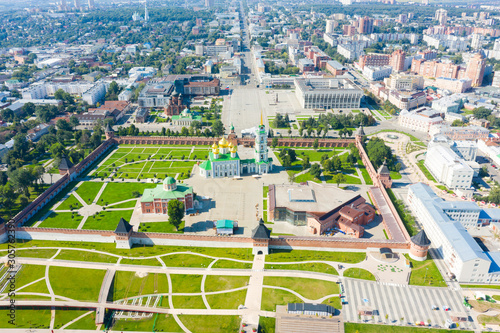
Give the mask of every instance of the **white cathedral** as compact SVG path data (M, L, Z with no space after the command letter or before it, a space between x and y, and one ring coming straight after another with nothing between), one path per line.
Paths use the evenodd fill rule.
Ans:
M261 123L256 132L254 152L254 158L250 159L240 159L237 150L237 146L232 143L227 141L223 136L218 143L213 144L209 153L209 159L200 164L200 175L206 178L238 177L244 174L262 174L269 173L272 169L272 158L268 158L267 136L267 132L261 118ZM232 126L230 130L235 130Z

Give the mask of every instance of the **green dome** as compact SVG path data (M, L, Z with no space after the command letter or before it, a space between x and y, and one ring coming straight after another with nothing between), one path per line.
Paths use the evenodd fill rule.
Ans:
M172 177L167 177L163 182L163 184L172 185L170 184L175 184L176 182L176 180Z

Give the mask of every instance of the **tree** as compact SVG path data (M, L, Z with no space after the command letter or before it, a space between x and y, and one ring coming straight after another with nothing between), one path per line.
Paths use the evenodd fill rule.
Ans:
M184 217L184 209L185 211L184 203L180 201L176 200L170 200L168 203L168 212L169 220L168 218L169 223L176 227L177 232L181 224Z
M338 188L340 184L340 183L344 183L346 180L345 176L341 173L337 173L339 174L334 175L333 179L334 181L337 185Z
M295 173L291 173L289 174L288 175L288 181L291 183L289 184L293 184L293 183L295 180Z
M275 146L278 146L278 138L276 137L275 136L272 140L272 141L271 145L273 149L277 147Z
M352 153L348 155L346 159L346 162L350 164L348 165L355 165L353 164L357 163L357 159Z
M459 120L460 119L456 119L452 122L451 126L454 127L459 127L464 126L464 125L463 121Z
M305 170L310 167L309 158L309 156L306 156L302 158L302 170Z
M317 150L319 146L319 141L317 137L314 141L313 146L314 149Z
M337 171L342 169L342 163L341 159L337 156L333 156L335 157L332 157L332 166L331 164L332 170Z
M61 130L70 131L72 130L71 126L66 120L62 119L58 119L56 123L56 127Z
M489 116L490 116L492 112L491 110L487 108L482 106L483 107L475 108L473 109L473 113L475 118L478 119L485 119Z
M11 183L14 188L20 190L25 196L29 197L29 188L32 184L35 179L31 171L25 168L20 168L22 169L17 169L10 172L9 174L9 178Z
M318 179L320 179L321 173L321 169L319 165L320 164L313 164L310 169L309 172L312 176Z
M9 212L14 205L18 195L14 190L10 184L7 184L3 186L0 186L0 202L4 208L5 207Z
M69 120L69 123L70 125L73 129L79 125L79 121L77 117L73 115L72 115Z
M223 124L221 120L217 120L213 123L212 128L212 132L213 132L215 136L222 136L224 133L224 128Z

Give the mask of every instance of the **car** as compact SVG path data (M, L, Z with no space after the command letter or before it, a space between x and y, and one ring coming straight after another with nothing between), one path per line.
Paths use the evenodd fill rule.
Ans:
M432 305L432 310L439 310L439 307L435 305Z
M496 168L496 165L492 164L491 166L494 168Z

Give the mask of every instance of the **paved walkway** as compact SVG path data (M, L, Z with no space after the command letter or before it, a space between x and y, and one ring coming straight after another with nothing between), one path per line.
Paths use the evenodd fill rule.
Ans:
M258 329L259 317L260 310L261 306L263 282L264 276L265 255L259 254L261 255L255 255L254 258L245 301L245 309L248 310L242 319L242 322L248 325L248 326L244 328L244 332L250 332L254 329Z

